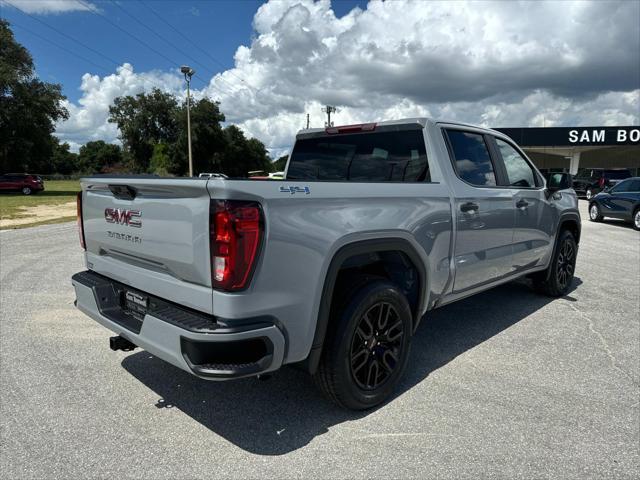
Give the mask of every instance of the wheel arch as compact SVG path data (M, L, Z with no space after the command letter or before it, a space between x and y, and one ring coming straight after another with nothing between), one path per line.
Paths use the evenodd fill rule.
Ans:
M317 369L323 349L324 343L331 321L330 315L339 274L350 259L371 254L390 253L396 252L404 254L418 274L417 300L412 308L413 320L413 328L416 328L427 301L426 295L428 283L427 270L425 263L414 245L406 239L398 237L355 241L342 246L333 255L325 276L317 317L314 337L310 353L304 363L305 369L313 374Z
M558 224L553 241L553 248L547 264L546 270L541 271L540 274L545 276L543 277L548 279L549 272L549 268L555 257L558 246L559 239L561 234L564 230L569 230L573 235L577 245L579 245L581 230L581 221L579 213L576 211L569 211L561 214L558 221Z
M569 230L573 235L578 245L580 241L581 229L581 220L579 214L576 212L567 212L562 214L559 220L559 224L556 236L556 241L560 234L564 230ZM591 205L591 201L589 205Z

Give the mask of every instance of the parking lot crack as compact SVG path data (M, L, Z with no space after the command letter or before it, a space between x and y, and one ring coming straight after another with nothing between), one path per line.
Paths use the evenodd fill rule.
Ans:
M636 379L629 373L620 366L608 343L602 334L595 328L593 320L589 316L572 304L568 303L569 307L579 314L586 322L589 330L598 338L603 350L609 359L612 367L613 368L621 373L628 378L629 378L633 385L638 386L640 385Z

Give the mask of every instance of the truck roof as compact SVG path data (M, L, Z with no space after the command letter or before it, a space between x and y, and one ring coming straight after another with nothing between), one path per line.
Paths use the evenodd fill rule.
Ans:
M441 120L437 120L426 117L410 117L401 119L378 121L380 122L363 122L366 123L374 123L378 126L409 125L407 124L420 124L423 128L428 124L434 124L441 123L460 126L476 128L502 136L505 136L502 133L489 128L462 122ZM302 129L297 132L297 136L303 134L306 138L310 134L320 134L325 133L325 128L311 128L307 129ZM344 125L336 125L335 128L340 127Z

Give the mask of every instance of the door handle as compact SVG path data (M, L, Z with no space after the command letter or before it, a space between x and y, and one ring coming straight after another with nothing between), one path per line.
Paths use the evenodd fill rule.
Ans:
M521 199L516 203L516 207L522 209L526 208L529 204L530 203L523 199Z
M466 213L467 212L475 211L479 210L479 208L478 204L472 202L468 202L461 205L460 208L461 211Z

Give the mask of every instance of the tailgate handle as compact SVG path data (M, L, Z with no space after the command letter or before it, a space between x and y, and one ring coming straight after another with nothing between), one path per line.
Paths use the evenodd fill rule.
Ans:
M136 189L130 186L126 185L109 185L109 189L116 198L126 200L132 200L136 197L137 193Z

